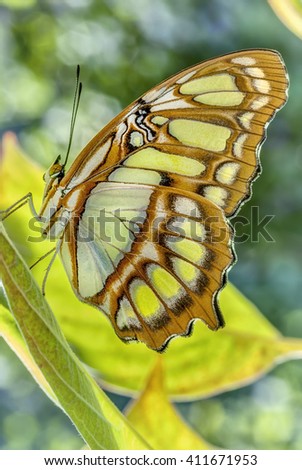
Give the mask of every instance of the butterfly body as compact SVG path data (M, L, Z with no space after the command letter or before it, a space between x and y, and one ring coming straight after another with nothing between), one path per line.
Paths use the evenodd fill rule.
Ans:
M141 340L154 350L162 350L173 336L188 334L195 319L201 318L212 330L224 325L217 303L217 295L225 283L226 273L233 262L232 231L227 219L236 212L242 201L249 197L251 183L259 171L258 153L265 136L265 128L277 110L285 103L288 83L284 65L276 51L253 50L234 53L199 64L172 77L148 92L128 107L91 140L74 162L66 174L63 167L57 160L46 175L46 189L40 216L44 223L44 234L57 237L63 263L74 290L80 299L99 308L108 316L118 336L125 341Z

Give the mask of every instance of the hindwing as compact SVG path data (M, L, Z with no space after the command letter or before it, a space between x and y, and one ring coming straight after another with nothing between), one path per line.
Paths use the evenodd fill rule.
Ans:
M217 306L216 297L224 282L225 273L233 260L231 230L221 210L205 198L174 188L104 182L96 185L87 200L84 213L80 219L73 218L65 231L61 249L62 259L75 291L80 299L101 309L110 319L118 336L125 341L140 340L155 350L162 350L173 336L188 334L193 320L201 317L212 330L222 326L223 321Z

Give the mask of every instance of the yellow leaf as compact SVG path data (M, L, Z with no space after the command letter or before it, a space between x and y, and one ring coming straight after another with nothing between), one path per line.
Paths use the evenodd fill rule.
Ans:
M131 404L126 412L129 421L133 424L135 428L150 444L155 449L177 450L196 449L202 450L209 449L213 449L213 447L194 432L183 420L177 412L173 405L169 402L163 385L164 381L163 360L158 360L147 382L144 390L138 399Z
M295 34L302 39L302 4L297 0L267 0L271 7L282 22Z
M196 322L192 336L188 338L177 338L172 341L164 355L166 390L170 397L181 400L190 400L220 393L243 385L256 379L283 359L302 356L302 340L282 337L278 331L269 323L259 310L229 283L218 298L226 323L225 328L217 332L213 332L200 322ZM68 281L61 262L57 259L51 269L46 287L46 297L67 339L73 346L80 358L99 373L104 387L128 395L132 395L143 389L146 381L155 364L158 354L148 349L142 344L124 344L116 336L107 318L98 311L79 301L73 292ZM5 138L2 167L1 208L5 208L30 191L34 193L35 202L42 197L43 186L42 177L43 171L24 156L18 147L14 138L10 135ZM27 241L27 236L38 236L27 226L30 216L28 208L23 207L5 221L11 236L28 262L33 262L53 247L52 243ZM44 260L33 270L35 277L41 285L48 261Z

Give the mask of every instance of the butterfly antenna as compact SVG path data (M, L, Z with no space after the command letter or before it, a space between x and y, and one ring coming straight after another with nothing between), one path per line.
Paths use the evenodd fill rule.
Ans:
M63 168L66 166L70 152L72 141L74 130L76 118L79 106L82 89L82 84L79 79L80 79L80 67L81 66L77 65L76 74L76 83L74 97L72 110L70 128L69 140L66 155L65 160L63 164Z

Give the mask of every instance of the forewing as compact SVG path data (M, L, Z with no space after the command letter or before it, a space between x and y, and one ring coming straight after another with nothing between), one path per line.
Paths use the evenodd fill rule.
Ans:
M92 177L102 181L128 182L159 185L175 187L202 195L223 209L227 216L233 215L242 201L249 196L251 183L259 171L259 149L265 137L266 128L276 112L284 105L287 97L288 80L284 64L279 54L269 50L249 50L226 55L194 66L169 79L148 92L126 109L90 142L77 159L62 184L73 187Z

